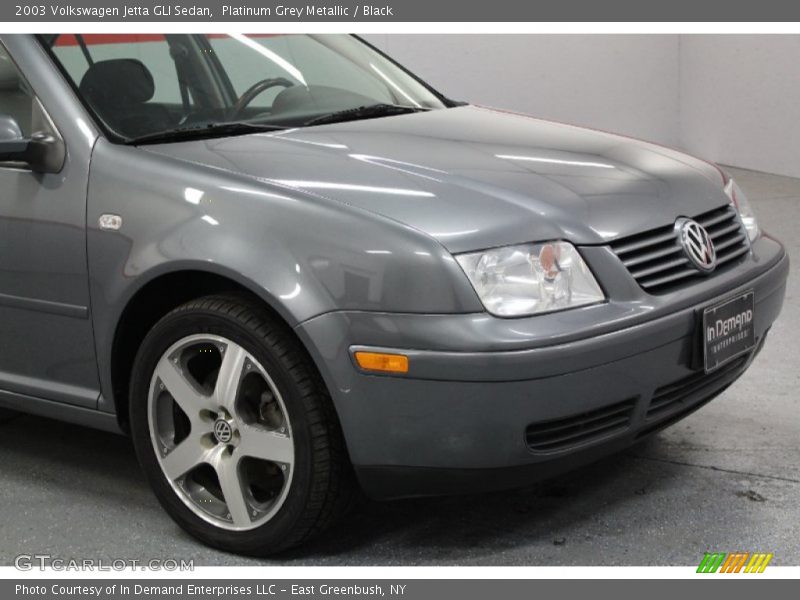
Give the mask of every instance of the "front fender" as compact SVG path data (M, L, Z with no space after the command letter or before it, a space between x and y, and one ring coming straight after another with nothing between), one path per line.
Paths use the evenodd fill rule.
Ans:
M116 326L129 301L147 283L164 274L182 271L203 271L226 277L249 289L266 301L291 327L323 313L344 310L414 313L462 313L482 311L482 306L454 259L438 242L412 228L386 218L315 195L274 186L238 174L153 154L135 147L116 145L100 138L92 155L87 211L87 238L92 307L102 380L110 380L104 372L112 349ZM119 215L122 224L117 231L99 227L101 215Z

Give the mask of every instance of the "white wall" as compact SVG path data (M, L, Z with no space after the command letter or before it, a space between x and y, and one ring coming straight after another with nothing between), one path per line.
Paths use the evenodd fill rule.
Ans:
M681 144L689 151L726 164L770 172L800 177L800 36L714 35L685 36L680 39Z
M542 117L610 130L674 145L679 143L678 108L678 36L610 35L406 35L385 34L364 36L370 41L438 89L456 99L517 110Z
M372 42L451 97L513 109L539 116L614 131L682 148L690 152L724 164L800 177L800 36L645 35L367 35Z

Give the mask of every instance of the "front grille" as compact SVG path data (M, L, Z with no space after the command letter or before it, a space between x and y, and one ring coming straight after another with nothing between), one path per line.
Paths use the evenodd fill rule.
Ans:
M540 422L529 425L526 430L526 439L528 447L532 450L538 452L553 452L570 448L625 431L630 427L632 414L636 403L636 398L632 398L598 409L564 418Z
M684 253L674 226L668 225L612 242L611 247L640 286L647 291L654 294L667 292L690 282L694 279L704 275L694 268ZM716 250L717 258L716 272L744 256L750 250L747 235L735 208L729 205L692 217L707 230Z
M686 410L698 407L720 393L740 375L749 357L749 353L734 360L710 373L699 372L659 388L655 391L644 419L649 420L665 418L673 414L682 413Z

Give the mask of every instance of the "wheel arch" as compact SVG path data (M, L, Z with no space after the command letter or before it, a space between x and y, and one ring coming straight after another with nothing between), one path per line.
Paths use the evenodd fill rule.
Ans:
M106 368L109 379L110 402L122 430L128 432L129 388L134 358L146 335L155 324L170 311L191 300L214 294L236 294L255 302L272 315L283 322L305 352L311 364L319 371L318 366L306 346L293 329L294 320L284 307L256 285L233 274L201 268L196 265L187 266L153 274L144 281L129 295L115 321Z

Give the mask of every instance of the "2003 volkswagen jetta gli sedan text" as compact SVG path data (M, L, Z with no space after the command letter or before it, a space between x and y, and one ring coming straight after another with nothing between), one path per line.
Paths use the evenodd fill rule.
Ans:
M0 403L6 407L131 434L144 473L167 512L185 529L214 547L262 555L299 544L332 522L359 489L378 499L518 486L599 458L682 418L724 390L749 366L781 308L789 263L781 244L760 230L746 198L735 182L710 163L646 142L451 101L358 38L348 36L202 35L65 35L3 36L0 59Z

